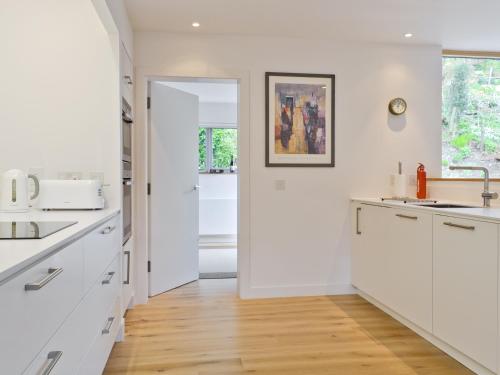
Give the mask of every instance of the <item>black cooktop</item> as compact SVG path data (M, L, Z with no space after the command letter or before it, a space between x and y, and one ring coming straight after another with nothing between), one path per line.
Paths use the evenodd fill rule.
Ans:
M13 222L0 221L0 240L19 239L41 239L77 223L76 221L70 222L60 222L38 221L39 222L31 221L21 221Z

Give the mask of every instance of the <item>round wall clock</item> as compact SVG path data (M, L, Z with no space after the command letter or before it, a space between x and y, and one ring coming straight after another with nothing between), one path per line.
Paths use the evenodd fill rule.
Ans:
M390 101L388 107L390 112L394 115L399 115L404 114L407 108L407 104L406 101L402 98L395 98Z

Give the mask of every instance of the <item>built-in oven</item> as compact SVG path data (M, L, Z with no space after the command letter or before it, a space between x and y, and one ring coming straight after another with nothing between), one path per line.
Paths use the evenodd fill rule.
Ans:
M132 125L133 123L131 107L127 101L122 97L122 161L132 162Z

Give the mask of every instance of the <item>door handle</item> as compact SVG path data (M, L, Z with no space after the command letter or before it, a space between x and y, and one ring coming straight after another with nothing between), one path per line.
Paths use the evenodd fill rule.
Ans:
M124 251L124 255L128 256L127 257L127 274L126 272L127 277L125 281L123 281L123 284L127 285L130 284L130 259L131 255L130 251Z
M196 184L195 186L194 184L193 191L196 191L200 189L202 187L200 185Z
M47 356L47 360L44 364L44 365L37 374L44 375L49 375L58 362L62 356L63 352L61 351L50 351Z
M361 231L359 229L359 214L361 210L361 207L357 207L356 210L356 233L357 235L361 235Z
M63 272L63 268L48 268L48 273L45 277L40 280L36 282L25 284L25 290L28 291L34 291L38 290L42 288L61 273Z

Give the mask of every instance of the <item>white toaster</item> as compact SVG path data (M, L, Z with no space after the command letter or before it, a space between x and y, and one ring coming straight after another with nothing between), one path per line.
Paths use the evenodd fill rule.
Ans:
M100 209L104 208L105 201L103 196L102 183L97 180L40 180L40 188L38 200L36 205L39 209L48 210L54 209L59 210L96 209Z

